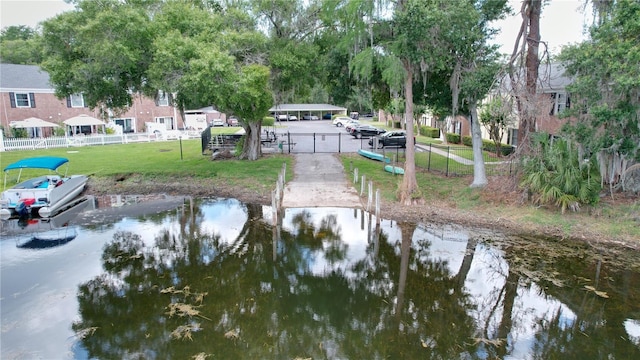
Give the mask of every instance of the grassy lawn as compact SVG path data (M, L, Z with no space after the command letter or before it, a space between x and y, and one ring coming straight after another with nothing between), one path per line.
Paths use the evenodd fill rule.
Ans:
M106 177L136 175L147 181L179 181L186 178L207 179L207 184L226 183L246 189L255 189L259 191L273 188L283 163L287 163L287 178L291 180L293 159L290 155L271 154L252 162L236 160L212 161L209 156L202 155L200 139L195 140L171 141L95 146L4 152L0 152L0 169L22 158L38 156L62 156L70 159L69 174L86 174L97 177ZM620 237L640 239L640 227L637 220L640 216L640 204L613 205L604 203L593 209L584 208L582 212L561 215L559 210L527 205L511 205L486 201L487 195L480 190L470 188L470 177L446 177L436 173L418 170L417 180L422 196L427 203L435 203L465 211L474 212L496 219L507 219L518 224L537 226L554 226L567 234L585 225L613 238ZM354 154L342 154L342 160L349 180L353 180L353 169L358 168L360 174L373 181L375 188L380 189L385 201L391 202L396 200L397 190L402 178L384 171L380 162L372 161ZM431 154L430 165L432 170L436 169L442 171L446 168L446 157ZM421 165L427 161L428 153L416 153L416 161ZM23 178L31 177L29 173L24 172ZM13 185L9 177L7 186ZM234 130L226 127L219 130ZM360 190L360 183L355 188Z
M288 163L287 168L290 175L291 158L283 155L270 155L254 162L235 160L211 161L209 156L201 155L201 143L199 139L191 140L136 143L129 144L62 148L4 152L0 153L0 168L4 169L7 165L23 158L39 156L61 156L69 159L69 174L88 174L94 176L113 176L135 174L140 174L147 179L165 179L185 177L206 178L214 178L239 184L251 188L265 185L273 188L284 161ZM31 174L25 171L21 178L29 178ZM226 130L234 129L225 127L219 129ZM41 170L34 175L42 174ZM60 171L64 173L64 165ZM13 184L8 183L7 187Z
M620 238L635 239L640 242L640 227L637 222L640 217L640 203L630 204L614 205L603 203L593 208L584 207L581 212L561 214L559 209L533 206L534 205L511 205L486 201L492 195L469 187L471 180L470 176L462 177L447 177L429 172L418 170L417 180L423 199L428 203L442 204L446 206L469 212L473 212L496 219L508 220L526 227L552 227L560 230L563 236L567 236L577 229L588 228L603 234L607 234L612 239ZM393 175L383 170L383 164L354 154L341 156L346 172L351 169L358 168L359 176L365 175L367 183L370 179L374 184L374 188L379 189L385 201L397 201L397 191L402 181L402 176ZM439 158L434 154L431 159L432 168L443 165L444 156ZM353 180L352 171L348 179ZM360 189L358 183L355 188Z

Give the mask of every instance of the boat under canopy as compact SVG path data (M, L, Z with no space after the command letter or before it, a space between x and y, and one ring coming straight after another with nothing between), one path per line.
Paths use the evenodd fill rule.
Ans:
M5 167L4 190L0 199L0 217L7 218L15 214L22 216L29 214L33 210L37 209L40 216L48 217L53 215L82 192L88 180L86 175L73 175L68 177L64 174L59 174L57 170L63 165L67 163L67 171L69 159L60 157L33 157L20 160ZM36 177L20 182L20 178L24 169L45 169L55 173ZM11 170L19 171L15 185L7 189L7 177Z

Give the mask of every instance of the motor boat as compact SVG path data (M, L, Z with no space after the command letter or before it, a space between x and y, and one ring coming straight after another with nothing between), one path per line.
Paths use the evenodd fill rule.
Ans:
M66 244L75 238L78 234L76 227L74 224L80 213L84 211L91 202L91 198L86 196L80 196L69 203L61 210L53 216L46 218L31 216L16 217L5 220L0 220L0 235L3 239L14 238L18 248L37 249L41 249L54 247Z
M84 175L75 175L67 176L69 159L61 157L34 157L23 159L9 165L5 168L4 188L0 200L0 218L9 218L13 216L26 216L32 214L37 214L42 217L51 217L61 210L82 193L88 181L88 177ZM49 170L49 173L20 182L22 172L27 169ZM17 184L7 189L7 180L10 174L17 173ZM60 174L59 169L66 164L65 174Z

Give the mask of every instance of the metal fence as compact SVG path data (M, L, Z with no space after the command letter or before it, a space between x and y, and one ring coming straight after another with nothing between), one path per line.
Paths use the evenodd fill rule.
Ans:
M95 134L96 135L54 137L38 138L0 138L0 151L30 150L56 148L89 146L115 144L122 144L142 142L173 140L181 138L199 138L201 133L193 131L183 131L178 134L174 132L171 137L164 136L154 133L149 134L145 133L135 133L115 135Z
M446 176L460 176L473 175L474 171L473 158L473 151L471 147L455 145L420 144L416 146L415 159L416 169L440 173ZM508 157L496 157L484 151L485 159L485 170L487 175L508 175L513 174L516 170L514 162ZM404 163L406 158L405 149L397 148L385 148L376 150L395 163Z
M351 135L344 133L294 133L289 132L278 134L278 141L282 146L284 152L291 153L340 153L357 152L358 149L368 147L368 143L369 139L356 139Z
M369 144L369 138L356 139L349 134L335 133L287 133L278 134L277 140L284 153L350 153L357 152L360 148L380 153L389 158L392 162L401 166L406 158L405 149L398 147L387 147L380 149L374 149ZM432 172L437 172L447 176L464 176L473 174L473 149L467 146L455 145L416 144L415 163L417 169ZM509 157L498 157L484 151L485 159L485 170L487 175L504 175L511 174L516 170L513 163Z

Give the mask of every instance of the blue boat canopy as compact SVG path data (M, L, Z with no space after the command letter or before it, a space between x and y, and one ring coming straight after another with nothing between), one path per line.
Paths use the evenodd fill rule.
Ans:
M29 168L40 169L46 169L54 171L69 161L67 158L57 157L34 157L20 160L5 167L4 171L19 169L25 169Z

